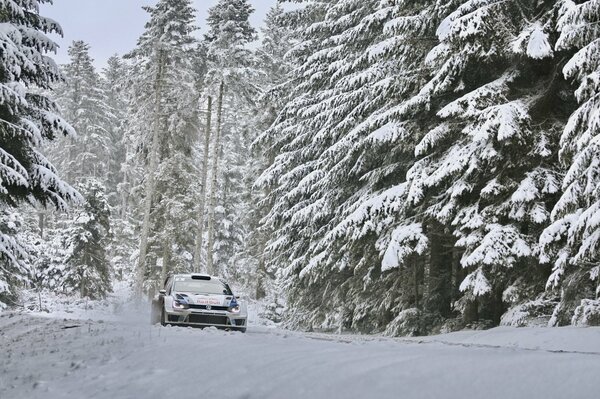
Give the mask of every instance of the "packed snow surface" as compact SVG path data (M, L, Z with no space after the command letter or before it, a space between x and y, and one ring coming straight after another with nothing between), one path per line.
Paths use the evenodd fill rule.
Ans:
M221 399L368 398L461 398L597 398L597 379L600 374L600 328L502 328L486 331L468 331L433 337L402 339L290 332L263 326L252 326L246 334L216 330L152 326L145 322L146 315L118 320L78 320L5 313L0 315L0 397L13 399L118 398L217 398Z

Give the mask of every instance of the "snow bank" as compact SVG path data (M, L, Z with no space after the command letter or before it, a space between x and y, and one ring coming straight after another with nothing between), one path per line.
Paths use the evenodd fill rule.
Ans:
M101 300L90 300L86 298L81 298L76 295L69 295L57 293L49 290L45 290L39 293L34 290L25 290L20 293L20 301L24 312L35 316L55 318L63 318L85 320L109 320L116 321L121 319L124 313L129 312L138 306L131 301L131 288L129 283L125 282L115 282L113 285L113 292L106 297L108 298Z

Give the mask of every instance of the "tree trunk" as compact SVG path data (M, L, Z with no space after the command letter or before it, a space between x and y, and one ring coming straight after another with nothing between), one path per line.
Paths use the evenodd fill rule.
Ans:
M219 169L219 161L220 145L222 129L222 116L224 84L222 80L219 87L219 93L217 111L217 127L215 141L213 151L213 158L212 179L209 208L208 233L207 258L207 272L211 274L215 275L217 271L213 263L213 251L215 235L215 212L217 196L217 184Z
M201 188L198 211L197 218L197 233L195 245L194 262L194 270L196 273L201 272L201 254L203 242L204 226L204 215L206 204L206 190L208 175L208 162L210 146L211 132L212 106L212 97L208 96L208 110L205 130L204 145L204 150L202 167Z
M418 267L417 263L419 262L419 258L415 255L413 258L413 283L415 307L416 309L420 309L419 296L419 288L418 271Z
M427 234L430 242L429 261L429 272L427 276L426 311L433 313L438 313L444 317L449 317L451 312L451 304L453 296L452 271L453 273L453 250L455 242L455 238L445 230L445 226L435 220L429 220L428 225Z
M82 266L79 267L80 279L80 294L81 298L84 298L86 293L85 286L85 273ZM86 266L89 265L86 255L83 256L83 261Z
M475 322L479 320L479 303L478 298L474 298L467 301L462 317L465 324L469 324Z
M39 234L41 239L45 238L44 237L45 221L45 211L38 211L38 216Z
M121 207L120 211L121 219L125 220L128 213L129 192L128 181L128 175L127 171L124 171L123 176L123 180L121 186Z
M266 290L264 286L264 281L266 278L266 262L262 253L259 260L256 281L256 286L255 297L258 301L266 297Z
M159 49L158 58L158 63L155 84L155 102L154 125L151 139L150 160L149 169L147 174L145 192L146 196L144 200L144 217L142 227L140 242L140 247L135 288L135 294L138 299L142 298L143 290L143 284L145 276L146 266L146 258L152 206L152 200L155 189L155 174L158 164L160 117L162 109L161 105L162 97L162 79L164 64L163 52Z
M162 285L166 278L170 270L169 266L170 262L170 256L171 246L170 239L167 238L166 242L164 243L162 259L162 263L161 278L159 282L160 289L162 289Z

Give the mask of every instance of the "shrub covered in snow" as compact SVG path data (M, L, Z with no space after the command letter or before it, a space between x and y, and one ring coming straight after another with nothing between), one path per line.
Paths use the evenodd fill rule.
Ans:
M501 318L500 325L516 327L541 326L546 326L548 323L557 304L557 300L549 300L541 298L539 299L530 301L512 306Z
M575 310L571 323L576 326L600 326L600 300L595 300L585 299L581 301L581 304Z
M432 332L433 326L441 324L441 319L438 315L429 314L415 308L403 310L392 322L387 325L384 335L391 336L417 336L430 334Z

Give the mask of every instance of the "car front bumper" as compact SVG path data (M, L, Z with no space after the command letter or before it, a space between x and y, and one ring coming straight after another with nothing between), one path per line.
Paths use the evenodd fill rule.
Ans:
M247 314L238 314L222 311L183 310L165 311L165 322L169 324L179 325L205 327L232 328L242 329L246 328L247 320Z

